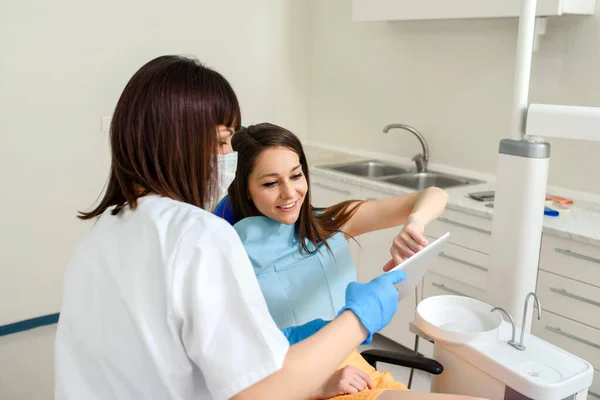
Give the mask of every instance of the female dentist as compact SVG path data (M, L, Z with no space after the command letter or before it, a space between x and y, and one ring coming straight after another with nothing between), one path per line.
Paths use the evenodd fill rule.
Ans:
M216 196L218 175L218 130L223 127L239 128L240 112L234 91L222 76L193 59L174 56L163 56L146 63L129 81L116 106L111 125L111 169L107 187L99 205L91 211L79 214L81 219L95 219L94 224L71 258L64 277L63 301L55 345L55 399L305 399L322 385L349 353L368 337L388 324L397 308L397 292L394 285L406 277L402 272L388 273L367 284L352 283L348 286L345 305L336 318L310 337L291 346L271 318L249 260L235 231L228 223L202 209Z

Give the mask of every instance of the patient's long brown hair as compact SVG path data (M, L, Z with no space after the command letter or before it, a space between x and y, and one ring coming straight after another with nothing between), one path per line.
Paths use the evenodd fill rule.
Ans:
M316 247L322 242L332 252L326 240L338 232L342 232L342 228L354 214L362 202L357 200L350 200L325 208L314 208L310 202L310 176L307 161L300 141L291 131L270 123L262 123L242 129L232 137L232 148L238 152L238 159L236 176L228 190L229 198L236 221L248 217L261 215L249 195L249 177L255 167L255 163L260 154L267 149L275 147L281 147L289 149L297 154L308 185L307 192L299 214L299 218L295 225L298 234L300 251L311 252L306 243L306 238Z
M135 209L139 198L149 193L154 193L202 208L216 197L218 173L216 169L217 139L217 125L223 125L239 129L241 115L237 97L226 79L217 72L202 65L197 59L173 55L157 57L139 69L129 81L117 103L110 127L111 168L107 186L99 205L89 212L81 212L78 218L89 219L100 216L104 211L114 206L111 212L115 216L126 204Z

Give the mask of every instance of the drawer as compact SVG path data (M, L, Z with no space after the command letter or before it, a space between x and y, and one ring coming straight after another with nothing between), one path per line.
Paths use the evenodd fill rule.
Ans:
M430 266L430 270L444 276L454 279L483 290L487 290L487 276L489 256L485 254L449 243L446 243L443 250Z
M328 207L343 201L354 199L358 200L362 198L362 189L354 185L319 176L313 176L311 179L311 202L314 207Z
M437 238L450 231L449 242L464 247L484 253L489 255L491 244L491 221L463 213L450 210L446 210L437 220L431 222L426 228L426 234Z
M594 372L593 382L588 392L588 400L600 400L600 371L596 370Z
M459 295L474 298L485 302L486 291L436 273L428 270L424 278L424 283L423 296L424 298L442 295Z
M581 323L600 329L600 288L576 281L544 271L539 271L538 275L537 292L543 310L547 310Z
M600 287L600 248L575 242L545 234L543 234L540 257L540 269L564 276L593 285Z
M534 319L532 327L532 333L536 336L565 350L587 361L593 365L595 369L600 369L600 330L595 329L567 319L549 312L544 312L541 320Z
M409 193L410 192L403 193L395 192L395 194L380 191L367 188L363 188L363 199L371 201L376 200L380 200L404 195L405 194Z

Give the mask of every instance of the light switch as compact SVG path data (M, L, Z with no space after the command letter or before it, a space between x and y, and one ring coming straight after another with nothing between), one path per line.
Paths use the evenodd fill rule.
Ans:
M107 135L110 131L110 127L112 116L103 116L102 119L102 133L107 133Z

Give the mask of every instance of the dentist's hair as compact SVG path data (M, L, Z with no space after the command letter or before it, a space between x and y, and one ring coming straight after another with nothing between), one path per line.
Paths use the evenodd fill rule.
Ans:
M203 208L217 196L218 174L215 159L218 151L217 126L223 125L240 129L241 115L237 97L227 80L217 72L204 66L194 58L168 55L159 57L149 62L136 72L127 84L116 105L110 128L111 166L107 186L99 205L90 212L80 212L79 218L86 220L99 216L113 205L111 213L116 216L125 205L135 209L139 198L149 193L153 193Z
M249 185L249 178L255 167L256 160L262 152L270 148L279 147L287 148L297 154L308 185L305 200L301 207L298 220L295 225L299 239L299 248L307 253L311 252L306 243L306 238L316 247L322 242L331 251L326 239L341 231L343 227L354 214L363 201L353 200L345 201L327 208L314 208L310 202L310 177L308 164L300 141L291 131L267 122L243 128L233 136L232 141L233 150L238 152L238 158L236 176L228 190L229 200L235 217L238 221L247 217L262 215L256 207L250 196Z

